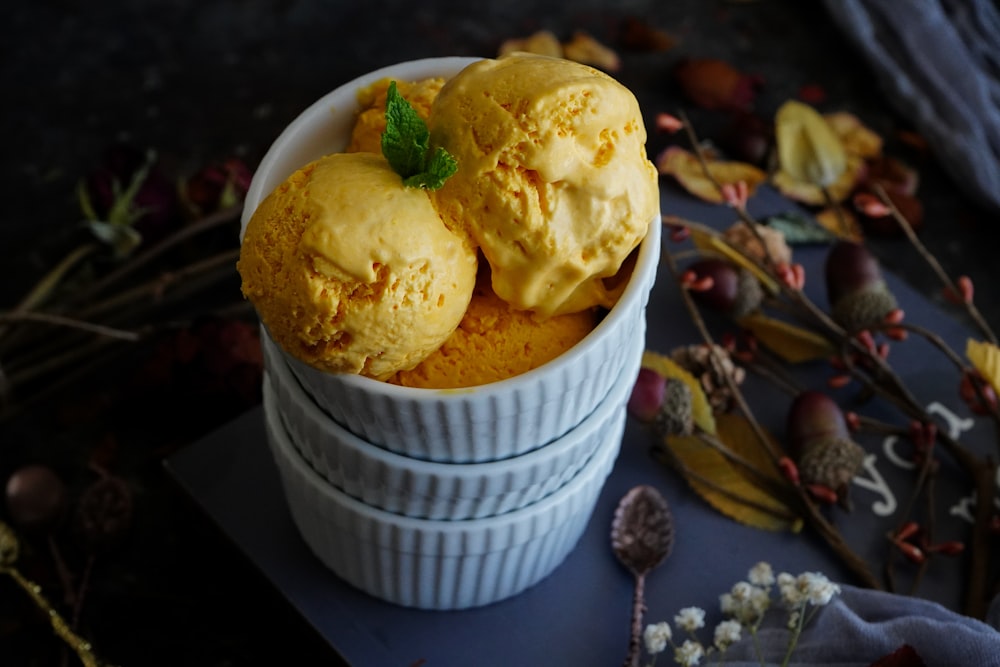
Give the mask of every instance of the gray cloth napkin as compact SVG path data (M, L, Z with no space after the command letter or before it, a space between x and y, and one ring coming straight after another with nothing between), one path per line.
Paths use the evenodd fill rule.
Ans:
M998 667L1000 663L1000 600L994 600L986 623L951 611L936 603L923 599L841 585L842 591L810 621L803 632L789 665L839 667L864 667L907 644L913 647L928 666L967 667ZM772 664L779 664L787 647L788 631L779 625L786 619L772 609L760 634L763 657ZM730 667L748 667L759 664L750 642L746 638L730 648L724 664Z
M971 198L994 210L1000 210L1000 13L995 0L823 0L830 15L870 64L887 96L898 112L910 119L955 181Z

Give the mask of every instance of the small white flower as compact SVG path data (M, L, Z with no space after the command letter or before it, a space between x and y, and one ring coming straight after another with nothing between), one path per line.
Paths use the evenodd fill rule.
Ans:
M835 595L840 592L840 587L831 581L821 573L811 573L807 572L800 575L801 582L799 586L803 589L803 593L810 603L816 606L823 606L829 603Z
M741 581L734 584L731 590L731 594L736 601L741 602L748 600L751 598L753 591L753 586L747 582Z
M768 562L761 561L756 564L749 572L748 578L749 582L757 586L768 587L774 584L775 580L773 571L771 566Z
M655 655L664 651L672 636L670 625L666 622L659 622L661 623L646 625L643 636L647 652L651 655Z
M799 622L800 614L799 610L794 610L789 614L789 618L787 624L787 628L790 630L795 630L797 627Z
M689 639L684 642L681 646L675 649L675 661L683 667L692 667L699 664L704 654L704 649L700 643Z
M675 624L680 628L688 632L694 633L697 629L704 627L705 610L697 607L689 607L681 609L674 619Z
M782 600L788 607L797 607L804 603L806 599L799 585L800 583L796 577L787 573L782 573L778 576L777 581Z
M731 616L735 616L741 607L731 593L725 593L719 596L720 604L720 609L723 614Z
M720 651L724 651L731 645L739 641L742 635L742 626L738 621L732 620L722 621L715 629L714 634L714 644Z

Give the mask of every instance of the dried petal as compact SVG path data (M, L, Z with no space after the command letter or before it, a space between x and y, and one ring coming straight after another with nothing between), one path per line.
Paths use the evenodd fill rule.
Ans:
M1000 348L988 342L981 342L970 338L967 341L965 353L970 362L990 385L996 393L1000 395Z
M674 75L681 88L693 103L702 108L712 110L747 111L752 107L758 90L763 82L759 77L742 73L730 64L722 60L710 58L684 60L675 67Z
M581 63L593 66L609 72L616 72L621 69L621 59L615 51L602 44L585 32L577 31L569 42L563 43L563 57Z
M513 52L520 51L555 57L563 57L563 48L557 37L551 31L542 30L524 38L515 38L504 41L499 48L498 56L502 56Z
M883 147L883 141L881 137L864 125L855 115L845 112L826 113L823 117L840 139L845 151L866 159L873 159L881 155Z
M778 153L781 169L793 179L822 188L828 188L840 179L847 169L847 155L842 142L831 126L813 107L793 100L784 103L777 112L775 122Z
M707 168L712 178L706 176L703 166L696 155L680 147L672 146L660 153L656 160L657 169L662 174L673 176L685 190L702 200L718 204L724 203L725 200L719 186L744 182L747 190L747 197L752 197L758 185L766 180L765 172L750 164L732 161L706 160Z
M611 529L612 548L619 561L635 575L644 575L661 564L671 554L674 538L674 525L672 513L666 500L654 487L641 485L633 488L620 500L614 514Z

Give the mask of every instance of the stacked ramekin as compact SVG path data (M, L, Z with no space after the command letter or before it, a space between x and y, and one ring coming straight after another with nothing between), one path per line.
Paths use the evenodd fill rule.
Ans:
M430 609L459 609L492 603L519 593L551 573L573 549L591 517L597 499L621 447L626 403L638 371L645 340L645 308L660 257L660 221L656 219L638 250L631 277L619 301L584 340L546 365L510 379L464 390L436 390L401 387L358 376L328 374L308 366L283 351L261 327L265 363L264 410L267 438L276 462L292 518L305 542L321 561L346 582L381 599L406 606ZM455 74L473 59L445 58L409 62L378 70L338 88L311 106L280 135L261 163L246 199L244 226L259 202L294 170L313 159L342 148L357 109L357 90L386 76L409 81Z

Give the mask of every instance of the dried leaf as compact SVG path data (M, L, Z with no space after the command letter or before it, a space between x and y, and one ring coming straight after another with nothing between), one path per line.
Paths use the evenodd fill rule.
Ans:
M818 212L815 217L817 223L831 234L838 238L860 243L864 242L864 233L856 216L847 208L840 206L839 208L829 207Z
M758 312L739 319L739 325L751 332L760 343L787 362L795 364L810 361L829 359L836 351L826 339L812 331L797 326L785 321L770 317Z
M715 419L711 409L710 404L701 384L692 374L675 362L670 357L646 350L643 355L641 366L657 372L664 378L674 378L684 383L691 390L692 402L692 418L699 429L711 434L716 432Z
M790 199L812 206L821 206L827 203L822 188L811 183L795 179L786 171L780 169L771 176L771 183L784 195ZM846 167L837 179L827 189L831 199L835 202L844 202L859 183L864 172L865 164L864 160L859 156L848 154L846 158Z
M563 43L563 55L566 59L596 67L608 72L618 72L621 68L621 59L615 51L601 43L585 32L577 31L569 42Z
M674 521L668 503L656 489L647 485L633 487L620 501L614 513L611 529L612 548L619 561L635 575L645 575L663 562L670 554L674 540Z
M881 137L863 124L855 115L847 112L832 112L823 116L834 132L840 139L845 151L849 154L857 155L865 159L872 159L881 155L883 147L883 141Z
M719 512L741 523L763 529L775 531L786 530L799 531L802 522L784 503L756 484L743 470L732 463L722 453L695 436L674 436L665 439L665 446L694 491ZM783 480L760 443L746 419L735 414L718 414L718 439L732 452L738 454L777 481Z
M746 183L748 190L748 196L753 196L757 186L766 180L766 173L755 166L743 162L729 161L707 160L706 164L712 178L706 176L703 168L696 155L677 146L670 146L657 157L656 165L659 173L673 176L687 192L703 200L712 203L721 204L724 200L718 186L713 182L712 177L720 185L735 184L741 181Z
M847 155L842 142L828 122L812 106L790 99L778 109L775 120L775 134L781 171L794 181L808 184L821 188L828 188L841 179L847 167Z
M563 48L555 34L547 30L542 30L524 38L514 38L506 40L499 46L498 57L514 52L519 51L554 57L563 57Z
M759 77L742 73L730 64L722 60L709 58L683 60L675 67L674 75L680 87L691 101L699 107L710 110L747 111L752 107L757 92L762 82Z
M759 280L766 290L773 294L778 291L778 284L769 274L732 247L716 234L696 228L691 228L691 239L695 246L705 252L712 252L720 254L739 266L748 270Z
M988 342L982 342L972 339L968 339L966 347L966 357L998 394L1000 394L1000 348Z
M779 215L770 216L764 220L765 225L781 232L787 243L792 245L815 244L827 244L838 238L833 233L807 216L796 211L788 211Z

